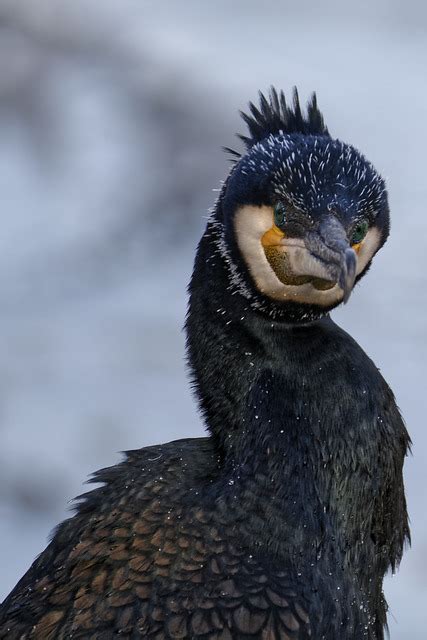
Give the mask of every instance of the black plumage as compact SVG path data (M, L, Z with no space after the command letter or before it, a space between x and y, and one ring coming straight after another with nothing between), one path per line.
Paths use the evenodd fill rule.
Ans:
M238 135L248 150L255 144L265 139L267 135L275 135L281 132L288 134L297 133L307 135L330 135L324 123L323 117L317 106L317 96L313 94L307 106L307 115L304 114L301 108L297 89L294 87L293 102L292 107L288 106L283 90L279 95L274 87L270 91L270 101L260 92L260 105L258 109L251 101L249 104L250 116L241 110L241 115L248 127L250 136Z
M387 608L382 591L384 573L397 566L409 535L401 467L410 441L391 391L373 363L350 336L332 322L328 314L367 270L373 256L388 236L388 205L384 183L371 165L354 149L330 137L313 97L307 116L302 113L296 93L292 109L273 91L269 101L262 96L259 110L252 106L245 154L237 160L221 192L198 249L191 284L186 330L189 363L194 390L210 435L206 438L183 440L127 453L125 461L93 476L102 486L81 497L75 516L59 526L51 542L0 607L0 638L153 638L382 640ZM266 218L285 211L282 230L276 224L261 237L267 252L246 251L246 229ZM271 232L284 243L292 266L307 265L308 273L281 271L282 248L269 240ZM259 285L270 260L284 289L268 291ZM366 239L354 242L366 230Z

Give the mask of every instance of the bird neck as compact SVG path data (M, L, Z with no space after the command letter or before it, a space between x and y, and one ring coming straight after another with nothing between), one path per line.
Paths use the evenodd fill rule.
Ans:
M193 276L189 287L190 299L186 326L188 355L195 391L221 463L221 480L230 486L227 492L247 504L272 524L272 540L279 548L285 526L300 532L291 538L310 540L311 550L313 540L323 538L325 530L341 532L343 541L352 537L364 539L350 512L361 508L371 497L371 484L361 485L352 465L368 478L376 474L378 451L374 426L378 410L375 399L378 389L378 374L374 366L352 339L327 317L307 325L291 326L253 310L245 297L229 287L229 274L221 256L215 249L209 228L199 245ZM370 439L369 447L359 448L357 453L349 449L345 425L351 425L352 439Z
M271 459L290 435L290 424L300 432L302 405L306 394L305 383L330 355L324 345L324 338L329 326L335 326L328 317L303 325L293 325L278 321L251 307L250 300L230 286L230 274L222 256L217 250L215 232L209 226L199 245L189 290L190 296L186 325L188 361L197 398L208 428L223 459L242 462L250 457Z

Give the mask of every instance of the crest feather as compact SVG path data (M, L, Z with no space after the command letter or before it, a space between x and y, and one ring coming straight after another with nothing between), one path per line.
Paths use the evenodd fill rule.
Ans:
M307 135L330 135L324 123L323 116L318 107L316 95L314 92L307 105L307 114L302 113L297 88L294 86L292 106L288 106L283 90L279 95L275 88L271 87L268 99L263 93L259 91L259 107L250 101L249 106L249 114L240 111L241 116L247 125L249 132L249 136L242 135L238 136L249 150L253 145L271 135L282 133L284 134L299 133Z

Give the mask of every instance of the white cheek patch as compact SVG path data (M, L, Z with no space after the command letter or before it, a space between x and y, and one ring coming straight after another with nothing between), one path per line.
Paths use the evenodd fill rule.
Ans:
M246 264L258 290L263 294L280 301L292 301L325 306L337 303L343 296L343 292L338 285L326 290L318 290L310 283L298 285L292 285L281 282L268 262L261 240L263 236L273 225L273 208L266 206L245 205L236 210L234 221L237 243ZM365 240L361 243L357 258L357 274L361 273L373 256L380 245L380 233L374 228L369 230Z
M373 257L378 249L380 245L381 239L380 233L378 229L374 227L370 228L363 241L358 252L357 257L357 267L356 274L358 275L362 272L369 262Z
M237 243L252 276L260 292L282 299L281 292L284 286L277 277L270 265L266 257L261 241L262 236L272 227L273 221L273 213L271 208L266 206L257 207L252 205L248 205L238 209L235 215L235 226Z

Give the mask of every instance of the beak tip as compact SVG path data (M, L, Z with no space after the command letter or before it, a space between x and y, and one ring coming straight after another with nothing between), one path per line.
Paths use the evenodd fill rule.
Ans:
M352 290L353 289L347 289L349 290L344 290L343 303L346 305L350 297Z
M343 301L345 305L348 301L353 289L356 276L357 258L355 251L350 247L346 249L344 254L341 273L339 281L339 286L344 291Z

